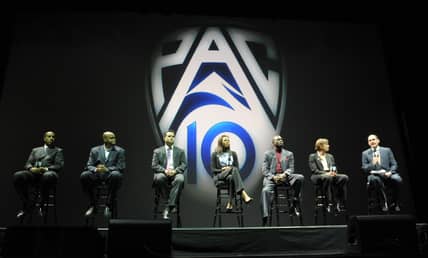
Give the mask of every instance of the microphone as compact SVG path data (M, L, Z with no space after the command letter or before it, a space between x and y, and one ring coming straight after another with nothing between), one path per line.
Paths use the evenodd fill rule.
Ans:
M375 148L371 151L373 151L373 156L375 157L379 157L379 153Z

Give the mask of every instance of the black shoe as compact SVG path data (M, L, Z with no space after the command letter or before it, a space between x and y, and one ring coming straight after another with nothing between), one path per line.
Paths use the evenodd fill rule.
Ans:
M169 212L170 214L169 208L165 208L163 212L163 219L167 220L170 219Z
M26 214L24 211L25 210L21 210L17 213L16 217L19 221L20 220L24 218Z
M400 212L401 210L401 209L398 204L394 203L392 204L391 204L390 208L395 212Z
M335 214L340 214L343 210L342 211L340 203L337 203L335 207Z
M289 211L289 215L294 216L300 216L300 213L296 207L292 206L293 207L290 207Z
M94 206L90 206L89 208L85 213L85 217L89 217L93 215L95 212L95 210Z
M294 199L292 203L293 203L292 206L292 211L291 215L292 214L295 216L300 216L300 211L299 213L300 207L300 201L298 199Z
M262 225L264 228L267 224L268 217L263 217L262 220Z

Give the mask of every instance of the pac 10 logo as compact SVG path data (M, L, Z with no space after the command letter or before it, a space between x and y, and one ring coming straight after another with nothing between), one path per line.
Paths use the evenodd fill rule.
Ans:
M259 32L230 26L207 26L186 28L166 36L155 51L150 65L151 69L147 94L151 109L155 134L161 143L164 132L171 128L177 131L175 145L185 149L188 163L188 170L186 176L186 192L191 191L193 196L201 198L206 194L212 195L213 184L210 161L210 157L217 144L217 137L226 133L231 139L231 149L237 152L241 174L248 189L259 187L264 152L271 147L272 136L280 131L284 117L286 90L284 64L278 48L270 37Z

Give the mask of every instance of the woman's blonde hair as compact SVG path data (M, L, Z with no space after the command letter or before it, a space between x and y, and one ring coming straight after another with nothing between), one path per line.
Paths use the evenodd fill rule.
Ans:
M327 144L328 144L328 139L324 138L320 138L316 140L315 145L315 150L318 151L322 149L322 145Z

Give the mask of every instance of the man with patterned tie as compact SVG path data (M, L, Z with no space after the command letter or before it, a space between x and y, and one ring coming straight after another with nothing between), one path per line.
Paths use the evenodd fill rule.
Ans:
M41 206L44 207L44 203L47 201L49 190L55 187L58 179L58 173L64 165L63 149L54 146L55 138L55 133L51 131L47 131L44 135L44 146L39 147L32 149L31 153L25 165L25 170L16 172L14 175L14 185L17 192L21 199L23 208L18 213L16 218L21 219L28 213L29 213L32 205L29 198L29 188L37 184L40 186L41 196L42 201ZM42 208L40 208L39 213L42 217L44 212Z
M168 199L168 204L163 213L163 219L169 219L171 213L175 213L176 211L177 200L179 200L181 192L184 186L184 174L187 169L187 165L185 153L181 148L174 146L175 136L175 131L170 129L164 135L164 145L157 148L153 151L152 164L152 169L154 173L153 184L153 188L160 193L162 198Z
M304 176L294 172L294 154L290 151L283 148L284 141L281 136L277 135L273 137L272 142L273 148L265 152L262 170L264 177L261 195L262 225L265 226L269 215L269 208L271 203L275 185L287 184L290 185L293 191L293 198L292 207L290 207L290 214L299 216L298 208L300 201L301 190L304 182Z
M113 132L105 131L102 136L104 144L92 148L90 152L87 164L86 171L82 172L80 179L83 190L89 198L90 202L88 210L85 213L86 218L92 216L96 211L96 203L95 188L104 181L108 186L108 193L104 215L108 218L111 213L112 203L115 199L122 182L124 170L126 166L125 159L125 150L122 148L116 145L116 138Z
M379 146L380 140L377 135L372 134L368 136L368 144L370 148L362 152L362 170L367 173L369 195L376 191L380 191L383 198L382 203L382 211L386 211L390 210L395 211L401 211L398 203L399 197L399 188L402 182L402 178L397 171L398 166L391 149L386 147ZM392 192L390 203L388 203L385 193L386 185L390 185Z

